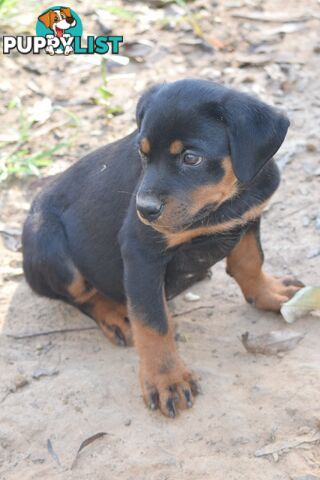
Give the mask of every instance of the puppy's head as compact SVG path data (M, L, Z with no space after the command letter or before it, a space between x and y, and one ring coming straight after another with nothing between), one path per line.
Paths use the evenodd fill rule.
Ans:
M61 37L63 35L64 31L76 25L76 21L72 15L70 8L66 7L62 7L57 10L49 10L37 18L47 27L54 31L54 32L57 37Z
M187 228L216 209L224 202L237 194L239 188L246 188L279 148L284 140L289 124L288 119L273 108L254 98L210 82L198 80L183 80L174 83L154 86L143 95L137 106L138 143L143 169L142 179L136 197L137 210L139 218L160 231L173 232Z

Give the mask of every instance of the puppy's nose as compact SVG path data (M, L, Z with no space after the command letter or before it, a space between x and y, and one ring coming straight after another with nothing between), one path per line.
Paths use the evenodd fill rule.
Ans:
M74 22L74 18L72 17L67 17L66 19L67 23L72 24Z
M140 196L138 195L136 199L136 206L138 211L142 217L150 221L156 220L160 215L162 211L164 205L162 201L156 197L150 196Z

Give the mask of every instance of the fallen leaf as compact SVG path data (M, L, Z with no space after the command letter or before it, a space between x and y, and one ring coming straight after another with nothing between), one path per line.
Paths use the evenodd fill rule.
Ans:
M258 457L270 455L283 453L288 450L299 447L301 445L311 443L317 443L320 439L320 431L312 434L304 435L294 438L282 441L280 441L269 444L255 452L255 456Z
M0 134L0 143L14 143L19 141L20 139L20 134L18 131L12 130L5 133Z
M58 374L59 372L59 370L57 369L53 369L39 368L35 370L34 371L32 374L32 378L37 379L38 379L44 376L53 376Z
M50 118L53 109L51 100L47 97L44 97L44 98L36 102L35 103L32 107L28 109L28 112L30 116L30 120L38 123L41 124L48 120Z
M296 476L290 478L293 480L320 480L320 477L310 474L306 474L308 475Z
M250 67L261 67L266 65L272 61L272 57L268 55L259 54L255 55L251 54L252 55L240 55L235 58L236 62L239 68Z
M127 57L132 58L136 61L139 62L143 62L145 57L149 54L154 47L154 43L150 41L145 40L137 42L126 42L123 46L122 51Z
M0 234L2 237L5 245L7 249L15 252L20 251L22 247L21 242L21 230L17 228L1 225L0 226Z
M57 454L53 448L52 443L50 439L48 439L47 442L47 449L49 453L52 457L58 464L60 467L61 465L59 458Z
M296 347L299 342L304 338L305 334L299 332L295 332L284 330L279 331L272 331L269 333L257 336L251 336L248 332L244 333L241 337L242 342L245 348L248 352L256 354L275 355L281 352L285 352L291 350Z
M0 270L0 278L2 275L3 280L11 280L11 279L16 277L23 276L24 273L22 268L21 267L13 268L9 266L5 267L2 267Z
M287 323L293 323L296 319L309 313L315 310L320 310L320 287L312 287L308 286L310 287L305 287L300 290L287 302L282 305L281 309L281 313L283 317Z
M81 451L86 447L92 443L96 440L108 434L105 432L100 432L96 434L92 436L91 436L82 442L78 450L71 466L71 469L75 466L76 462Z

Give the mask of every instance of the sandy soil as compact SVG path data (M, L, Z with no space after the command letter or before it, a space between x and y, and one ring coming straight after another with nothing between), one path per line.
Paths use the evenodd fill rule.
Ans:
M187 303L182 294L171 306L177 316L178 345L182 356L201 379L202 391L193 408L172 421L144 408L137 377L138 360L134 349L116 347L108 343L99 330L87 330L21 339L8 336L56 329L93 327L92 321L71 307L35 296L21 277L9 277L1 270L0 289L0 476L2 480L109 479L181 479L290 480L313 474L320 478L320 442L303 443L274 455L257 457L254 452L268 444L319 435L320 357L319 341L320 327L319 317L310 316L290 326L289 330L306 332L305 338L294 350L278 356L255 356L245 351L240 340L242 332L257 334L288 328L280 316L258 311L245 304L238 287L225 273L223 263L214 267L212 278L191 289L202 297L197 303ZM163 15L162 10L152 6L147 17L147 3L123 3L124 7L138 9L135 22L116 19L114 30L127 32L128 40L147 39L155 42L152 52L139 65L132 60L128 66L108 70L109 86L114 95L111 103L122 105L125 113L106 121L103 106L87 104L101 82L99 66L90 64L83 58L49 58L43 55L32 58L32 73L29 57L6 57L0 66L1 76L0 87L10 80L10 86L2 89L1 113L5 115L4 125L16 126L18 112L4 108L14 95L19 95L26 110L44 96L51 98L54 105L64 105L81 120L75 125L68 124L69 117L62 109L55 109L45 124L33 126L30 132L33 152L43 143L53 145L62 139L72 139L71 144L56 155L54 164L44 172L49 175L62 170L82 154L130 131L134 125L134 106L140 91L150 82L192 76L214 79L255 94L285 109L293 122L287 140L277 156L283 171L283 182L264 216L262 234L267 270L274 273L295 275L308 285L319 285L320 253L319 167L320 61L319 48L320 2L311 0L306 8L300 1L287 1L280 12L276 0L263 2L194 2L193 8L204 15L199 20L205 33L219 39L225 45L211 52L185 40L195 39L186 20L165 30L147 18ZM1 223L20 228L35 190L42 182L29 179L4 184L0 191ZM300 22L288 22L295 33L274 32L287 23L245 20L233 15L264 13L294 19L300 16ZM8 269L21 266L21 253L9 251L3 242L0 246L1 267ZM96 34L95 2L79 2L78 13ZM71 465L82 441L99 432L108 433L82 450L72 470ZM40 368L54 375L34 379ZM64 73L64 90L57 89L57 81ZM47 450L48 438L57 457ZM52 124L68 122L51 130Z

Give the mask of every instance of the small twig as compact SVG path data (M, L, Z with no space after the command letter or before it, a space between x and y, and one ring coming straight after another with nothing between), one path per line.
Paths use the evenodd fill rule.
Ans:
M49 331L39 332L24 334L20 334L16 335L12 334L6 334L6 336L11 338L18 339L32 338L34 337L45 336L53 334L66 333L83 331L92 330L97 330L100 328L96 326L91 326L93 327L87 327L73 328L54 330Z
M238 13L232 13L231 15L232 17L247 20L260 22L283 23L297 23L309 21L312 18L317 18L317 15L307 15L292 17L287 17L281 16L277 17L272 15L247 14Z
M180 312L173 314L173 317L176 317L188 314L193 312L196 311L203 309L212 309L216 307L213 305L209 305L207 306L200 306L186 311Z

